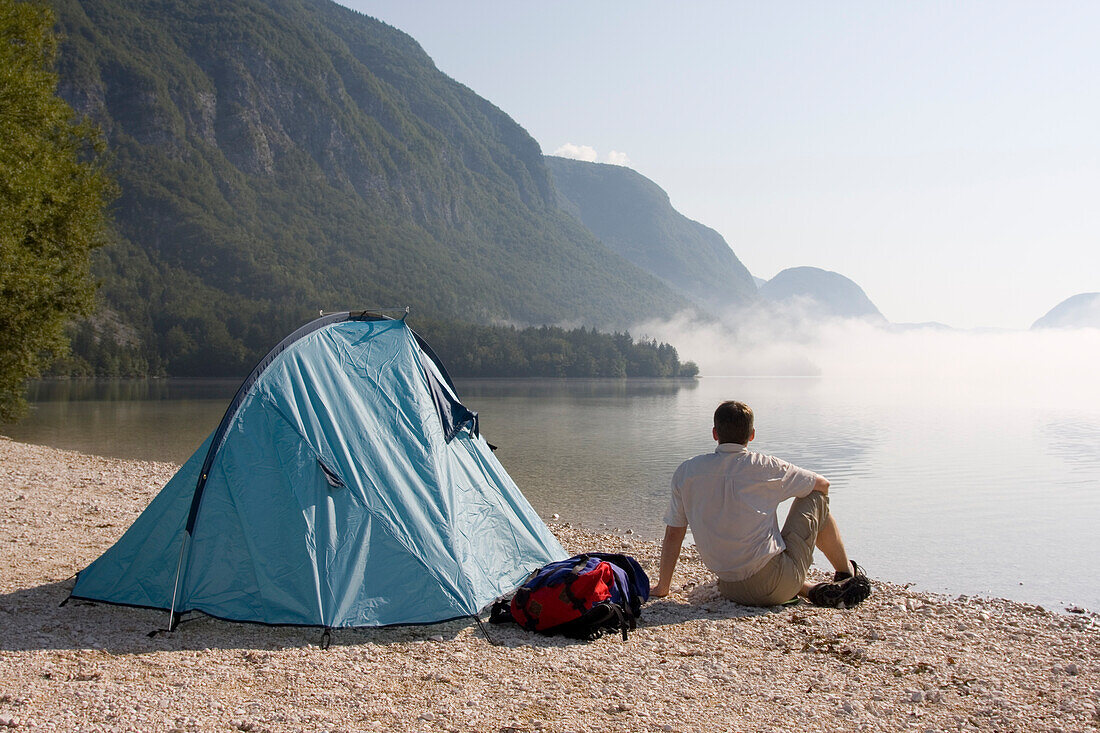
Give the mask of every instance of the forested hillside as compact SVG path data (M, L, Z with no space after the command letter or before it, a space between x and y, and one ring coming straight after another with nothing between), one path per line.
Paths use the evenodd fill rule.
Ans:
M94 269L101 282L99 315L77 328L74 360L58 369L185 375L240 374L283 335L319 310L407 305L427 317L468 322L574 323L624 329L640 318L671 313L687 304L663 283L605 247L581 224L561 210L538 144L505 113L439 71L415 41L398 30L326 0L53 0L64 39L59 70L62 96L102 127L122 194L113 209L117 242L101 250Z
M518 329L514 327L465 325L412 318L410 323L430 344L453 374L468 377L548 377L552 378L593 377L617 378L630 377L695 377L699 367L693 362L681 363L676 349L671 345L648 339L635 340L628 332L608 334L585 328L569 329L547 326Z
M572 213L606 245L624 258L660 279L684 297L706 309L719 311L744 305L756 299L756 285L751 275L718 232L684 216L672 207L668 194L655 183L633 170L622 166L594 163L549 156L547 161L564 208Z

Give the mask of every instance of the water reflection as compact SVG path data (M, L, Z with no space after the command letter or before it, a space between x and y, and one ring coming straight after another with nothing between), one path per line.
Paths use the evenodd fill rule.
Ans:
M47 381L32 383L28 391L31 407L29 415L18 423L0 426L0 433L23 442L41 444L109 457L183 463L218 424L240 382L229 380L159 380L91 380Z
M84 380L56 380L31 382L28 389L28 401L32 403L58 402L97 401L111 402L126 401L182 400L201 399L223 399L227 401L233 396L241 380L135 379L118 379L110 380L88 379Z
M1063 458L1071 470L1083 473L1092 478L1094 469L1100 462L1100 425L1084 414L1072 417L1051 421L1042 426L1041 433L1045 437L1049 450Z
M455 381L461 398L468 403L483 397L497 397L549 399L554 398L575 401L609 397L616 398L646 397L660 395L674 395L683 390L696 390L700 382L693 379L466 379Z
M866 458L882 433L872 415L855 408L838 409L828 385L815 378L706 378L688 382L610 381L541 383L521 382L459 382L458 387L468 405L480 412L483 434L499 447L497 456L542 515L559 514L565 520L598 527L629 528L648 538L661 534L672 473L682 460L715 448L711 433L713 410L724 399L739 399L751 404L757 415L757 438L753 449L773 453L842 482L867 472Z

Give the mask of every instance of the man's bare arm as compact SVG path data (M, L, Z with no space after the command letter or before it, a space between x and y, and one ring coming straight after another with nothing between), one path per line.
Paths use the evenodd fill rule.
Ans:
M687 527L678 527L666 526L662 547L658 583L651 591L651 597L663 597L668 595L670 589L672 578L686 533Z

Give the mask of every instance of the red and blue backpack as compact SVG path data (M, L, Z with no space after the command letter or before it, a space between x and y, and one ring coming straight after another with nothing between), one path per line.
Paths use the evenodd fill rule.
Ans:
M610 631L620 632L626 641L628 631L635 629L642 605L649 597L649 579L636 560L627 555L592 552L549 564L534 571L510 599L502 599L493 605L490 623L514 622L529 630L549 635L559 634L571 638L592 640Z

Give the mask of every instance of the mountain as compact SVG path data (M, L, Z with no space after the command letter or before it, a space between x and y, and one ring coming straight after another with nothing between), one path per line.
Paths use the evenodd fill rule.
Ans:
M505 113L440 71L411 36L328 0L53 0L63 41L59 71L61 96L102 127L122 192L113 209L118 243L100 253L94 270L101 281L101 314L73 337L77 353L110 350L111 357L177 375L241 374L275 342L318 310L407 305L429 317L484 323L572 323L621 328L644 316L671 314L688 303L659 280L612 251L559 206L551 176L537 143Z
M1100 292L1077 294L1061 302L1033 324L1031 329L1058 328L1100 328Z
M855 282L837 273L813 267L796 267L783 270L759 288L759 294L765 300L776 303L792 303L805 302L809 314L829 317L856 318L885 323L886 319Z
M672 207L668 194L651 180L626 167L554 157L546 157L563 208L572 213L607 246L627 260L660 279L679 294L705 309L719 311L756 300L756 286L752 276L717 232L680 214Z

